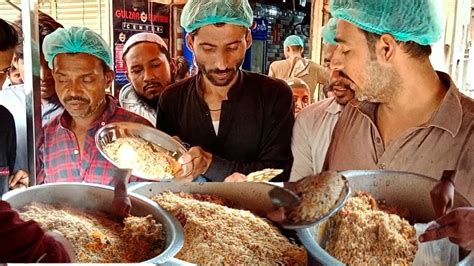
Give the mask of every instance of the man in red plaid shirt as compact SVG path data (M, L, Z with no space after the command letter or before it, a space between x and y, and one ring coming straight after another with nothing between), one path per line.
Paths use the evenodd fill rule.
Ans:
M48 65L52 70L57 94L60 101L67 110L44 126L44 137L39 140L37 183L70 182L83 182L114 185L113 171L115 167L102 156L95 145L94 136L99 128L111 122L129 121L152 126L146 119L118 107L118 102L112 97L105 94L105 89L109 87L114 79L113 62L110 50L104 40L96 33L86 28L72 27L68 29L58 29L44 39L43 48L44 55Z

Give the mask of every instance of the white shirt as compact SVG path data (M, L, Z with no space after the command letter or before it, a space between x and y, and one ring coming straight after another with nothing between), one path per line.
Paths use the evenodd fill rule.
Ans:
M218 135L220 121L219 120L217 121L212 121L212 122L216 136Z
M146 119L154 126L156 125L157 115L157 110L151 107L140 99L130 82L122 88L119 94L119 102L121 107L127 110L143 117Z
M320 173L322 169L329 146L334 128L344 107L336 102L335 98L329 98L311 105L305 108L298 114L293 128L292 145L292 151L294 160L290 176L290 182L294 182L304 177Z
M11 113L13 115L16 129L17 147L15 165L15 170L28 170L27 143L27 133L26 110L26 100L24 86L22 83L21 85L17 85L9 86L0 91L0 104L6 107Z

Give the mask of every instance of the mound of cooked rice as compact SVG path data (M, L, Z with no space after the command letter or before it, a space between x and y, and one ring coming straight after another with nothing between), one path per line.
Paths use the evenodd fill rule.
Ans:
M350 265L411 265L415 257L417 249L416 232L414 227L406 220L395 214L389 214L379 209L377 202L370 194L363 192L358 192L355 196L350 198L344 208L331 219L333 230L325 249L333 256L343 262Z
M173 174L179 170L179 166L175 160L169 156L158 146L150 142L139 137L125 137L123 138L119 138L113 142L108 144L104 147L104 151L107 155L111 159L122 168L126 168L133 169L133 174L150 179L164 180L173 178Z
M156 222L151 215L144 217L137 217L131 216L124 219L124 225L112 220L102 213L87 211L65 206L51 205L41 203L33 202L24 207L20 211L20 215L23 220L36 220L45 231L55 230L60 232L64 237L70 241L74 249L77 263L98 263L141 262L156 256L162 252L164 241L164 234L162 225Z
M256 216L249 211L233 209L222 205L226 201L215 197L182 193L176 194L169 192L165 192L151 198L157 203L176 216L183 226L185 235L185 244L176 257L182 260L198 264L217 265L307 265L307 255L305 249L289 241L279 230L266 220Z

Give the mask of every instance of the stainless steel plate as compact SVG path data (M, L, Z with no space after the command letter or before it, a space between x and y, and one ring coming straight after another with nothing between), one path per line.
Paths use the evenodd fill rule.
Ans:
M356 171L344 171L340 173L347 177L353 194L359 191L365 191L371 193L377 200L385 200L388 204L401 206L409 209L412 217L418 222L427 222L433 220L435 216L430 197L430 190L436 185L437 180L421 175L405 172L374 170L358 170ZM340 265L344 264L325 251L325 247L327 239L327 229L320 225L304 229L297 230L298 236L311 255L320 262L326 265ZM471 206L467 199L456 191L454 201L454 207ZM471 253L460 262L459 265L472 265L474 262L474 253Z
M151 127L136 123L126 122L114 122L104 126L97 131L95 138L96 145L101 154L116 167L120 168L120 166L105 153L104 149L107 144L111 143L120 138L129 137L140 137L158 146L164 154L168 155L171 159L176 161L186 152L186 148L180 143L172 137L161 131ZM132 175L145 179L154 180L160 180L155 177L146 176L132 169Z
M10 203L13 208L19 209L33 201L49 204L59 203L78 208L100 211L100 212L109 213L114 194L113 188L106 186L94 184L76 183L55 183L50 184L34 186L20 192L14 190L3 195L2 199ZM176 218L154 202L144 197L134 193L128 193L132 204L131 214L137 216L144 216L151 214L156 220L162 224L166 234L165 247L162 253L157 256L146 261L146 263L165 263L174 257L182 247L184 243L184 237L183 228Z

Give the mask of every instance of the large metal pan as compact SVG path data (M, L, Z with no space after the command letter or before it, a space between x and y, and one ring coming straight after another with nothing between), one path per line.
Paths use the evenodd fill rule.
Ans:
M219 196L228 200L232 203L233 208L248 210L257 215L265 218L268 212L274 210L273 202L267 194L278 186L270 183L256 182L258 183L250 182L226 183L201 183L193 182L195 183L161 182L159 183L140 183L129 188L129 190L137 194L147 197L151 197L164 191L209 194Z
M340 173L348 178L352 193L359 191L365 191L370 193L378 200L385 200L388 204L401 206L409 209L413 219L417 222L427 222L435 219L435 215L432 206L430 196L430 190L436 185L437 180L424 176L412 173L391 171L373 170L369 171L360 170L356 171L345 171ZM326 238L327 234L326 229L321 226L315 226L305 229L297 230L298 236L311 255L324 265L340 265L344 264L325 251ZM471 206L467 199L456 191L454 201L454 207ZM457 265L472 265L474 262L474 253L471 253L461 261Z
M114 194L113 188L106 186L94 184L76 183L56 183L50 184L35 186L23 191L12 191L3 195L2 199L10 203L13 208L19 209L33 201L50 204L59 203L66 204L73 207L94 210L106 213L110 212ZM132 204L131 214L137 216L144 216L151 214L156 220L162 224L166 234L165 247L163 252L145 262L158 264L167 263L177 254L184 244L184 236L182 227L175 217L162 208L154 202L142 196L130 192L129 196Z

